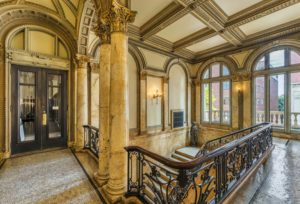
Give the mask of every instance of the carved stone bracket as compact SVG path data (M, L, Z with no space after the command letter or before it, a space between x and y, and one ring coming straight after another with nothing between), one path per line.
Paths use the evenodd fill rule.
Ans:
M110 14L111 26L111 32L127 32L128 30L128 23L130 23L134 22L137 12L136 11L132 11L118 3L117 0L113 0Z
M236 73L232 78L233 81L235 82L242 81L246 81L251 80L252 75L251 74L250 72L238 72L240 73Z

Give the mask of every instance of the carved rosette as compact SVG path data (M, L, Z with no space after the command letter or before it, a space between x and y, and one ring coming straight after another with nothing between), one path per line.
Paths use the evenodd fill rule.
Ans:
M111 32L124 32L126 33L128 29L128 23L130 23L134 22L137 11L132 11L118 3L117 0L113 0L111 10L110 16L111 24Z

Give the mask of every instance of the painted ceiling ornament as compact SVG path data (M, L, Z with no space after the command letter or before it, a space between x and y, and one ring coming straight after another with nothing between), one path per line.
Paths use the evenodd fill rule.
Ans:
M110 15L111 25L111 32L127 32L128 28L128 23L133 23L135 19L135 17L137 13L136 11L132 11L124 6L118 3L117 0L113 0L112 3L111 11Z

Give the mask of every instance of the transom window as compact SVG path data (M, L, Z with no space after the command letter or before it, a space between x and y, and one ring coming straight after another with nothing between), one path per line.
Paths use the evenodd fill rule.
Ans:
M291 132L300 131L300 60L300 56L299 52L290 48L280 48L278 49L269 51L265 53L256 61L253 81L254 93L254 122L256 124L267 121L273 123L274 128L280 130L287 132Z
M228 68L224 63L217 62L208 66L204 71L202 77L202 122L229 125L231 122L231 83L230 72Z

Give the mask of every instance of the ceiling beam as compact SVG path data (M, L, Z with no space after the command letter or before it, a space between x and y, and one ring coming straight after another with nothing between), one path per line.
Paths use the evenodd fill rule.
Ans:
M184 38L174 43L173 48L175 50L182 49L180 48L185 48L191 45L196 43L207 39L216 35L216 33L215 31L207 27L203 29Z
M173 2L170 4L160 12L157 14L143 25L140 30L142 39L145 40L151 36L157 33L176 21L185 15L190 12L191 9L188 7L184 7L177 3Z

